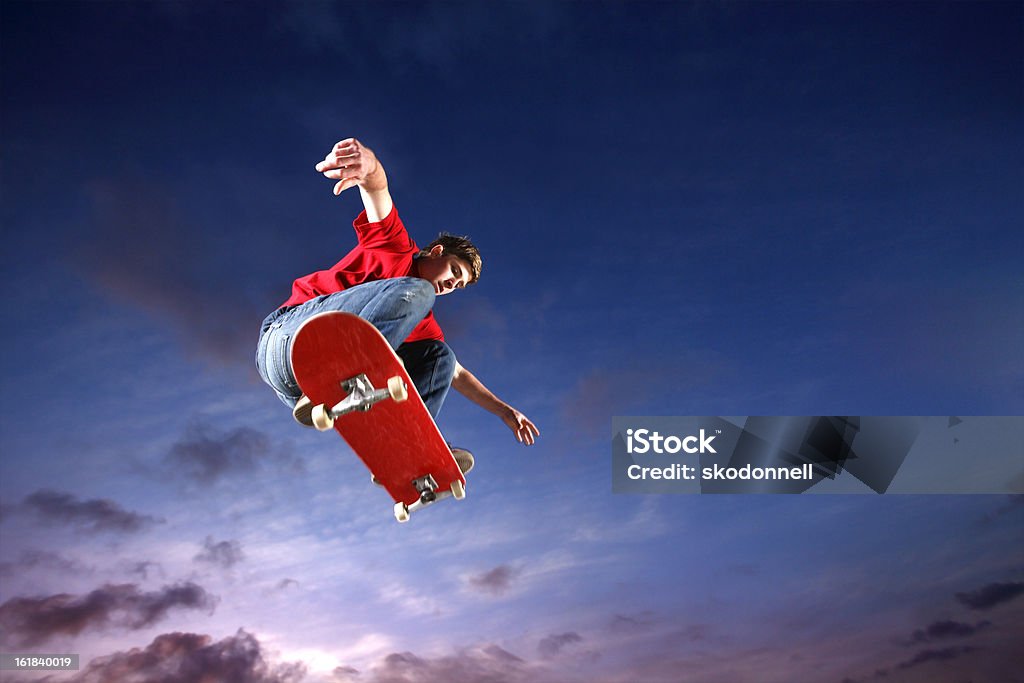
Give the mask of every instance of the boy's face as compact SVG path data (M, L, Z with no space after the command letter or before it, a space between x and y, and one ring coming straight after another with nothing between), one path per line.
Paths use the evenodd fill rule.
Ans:
M435 245L428 254L417 261L418 273L419 277L429 281L434 287L436 295L440 296L465 287L473 275L468 263L464 259L451 255L444 254L443 245Z

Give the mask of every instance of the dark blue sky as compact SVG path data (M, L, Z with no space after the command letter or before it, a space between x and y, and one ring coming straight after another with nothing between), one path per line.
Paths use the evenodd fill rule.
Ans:
M1020 634L1021 507L1003 497L611 497L607 433L612 415L1000 415L1024 411L1023 236L1024 4L1007 3L392 3L4 2L0 8L0 94L6 333L0 343L2 456L0 600L65 593L84 596L113 581L153 594L186 579L220 600L212 612L189 604L150 628L91 628L43 642L97 656L144 646L171 630L206 634L223 645L242 627L280 660L304 662L311 682L351 680L337 667L354 666L369 680L397 680L397 652L421 658L420 680L670 680L682 666L697 680L868 680L879 667L934 681L939 674L997 681L979 662ZM442 229L471 235L484 252L481 283L438 302L436 314L461 362L542 428L539 444L523 450L496 420L454 395L439 418L445 435L479 454L469 497L425 519L415 542L389 526L386 502L338 441L299 431L256 376L252 362L259 322L288 296L291 279L336 262L354 243L355 193L337 196L313 167L336 141L353 135L375 150L387 169L396 206L421 245ZM949 620L971 625L983 640L930 643L957 649L938 669L912 631ZM110 531L90 515L98 502L141 517L141 531ZM825 651L824 608L844 632L866 633L841 657ZM1004 596L988 609L958 597L984 588ZM394 557L436 559L415 569ZM114 556L152 567L140 575ZM205 559L218 542L231 551Z
M547 354L561 363L589 352L595 365L627 364L612 330L637 329L638 350L669 360L683 347L728 358L715 413L732 411L733 398L763 384L805 380L823 384L813 402L843 394L835 412L961 412L965 401L979 414L1021 405L1021 367L1010 352L1022 339L1019 274L1021 157L1020 6L1014 3L879 4L447 4L273 5L78 3L45 5L14 3L5 7L4 82L7 212L10 228L48 221L47 232L12 229L18 244L97 269L121 233L96 225L97 184L108 183L110 211L127 211L123 195L156 194L153 221L173 221L175 236L134 236L176 261L151 275L165 287L262 312L285 298L291 277L328 264L347 247L345 227L353 208L326 195L308 167L335 138L357 135L380 153L390 171L397 205L423 242L441 228L470 233L490 256L480 296L503 310L549 308ZM338 225L338 243L300 238ZM754 412L779 413L777 396ZM790 401L787 411L809 412L808 406ZM501 302L483 291L517 294Z

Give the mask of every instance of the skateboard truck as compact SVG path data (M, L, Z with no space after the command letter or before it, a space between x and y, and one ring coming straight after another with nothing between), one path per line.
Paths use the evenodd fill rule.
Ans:
M412 484L419 493L419 500L411 504L399 502L395 504L394 513L397 521L403 523L409 520L411 513L423 508L438 500L450 497L460 500L465 497L465 489L462 480L453 481L449 490L439 491L439 487L434 477L429 474L413 480Z
M412 482L413 485L420 494L420 502L425 505L435 501L437 498L435 491L439 488L433 476L428 474L424 477L420 477Z
M321 404L314 407L311 415L314 427L322 432L332 428L336 418L355 411L367 411L376 403L389 397L396 402L401 402L407 399L408 395L405 383L401 376L393 376L388 379L386 389L378 389L373 386L366 374L361 374L341 382L341 388L346 392L347 396L331 408Z

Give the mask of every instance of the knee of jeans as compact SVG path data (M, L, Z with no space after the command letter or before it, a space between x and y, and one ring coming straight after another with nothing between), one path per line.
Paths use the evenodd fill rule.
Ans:
M400 282L390 294L394 312L402 316L407 316L418 320L427 315L432 309L436 295L433 286L427 281L420 278L402 278Z
M425 300L431 307L436 296L433 285L428 281L424 279L416 277L408 277L400 279L402 289L399 297L406 303L412 303Z

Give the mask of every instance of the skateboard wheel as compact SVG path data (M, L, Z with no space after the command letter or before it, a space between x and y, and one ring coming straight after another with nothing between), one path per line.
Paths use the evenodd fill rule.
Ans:
M400 402L405 401L408 397L407 389L404 381L401 376L394 376L388 379L388 391L391 398L396 402Z
M326 407L322 404L319 404L313 407L311 414L313 425L318 431L325 431L331 429L334 423L334 419L329 414Z
M460 480L456 480L451 483L450 487L453 497L459 501L465 497L465 488L464 483Z
M408 507L403 503L400 502L395 504L394 511L395 518L400 523L406 523L410 518Z

